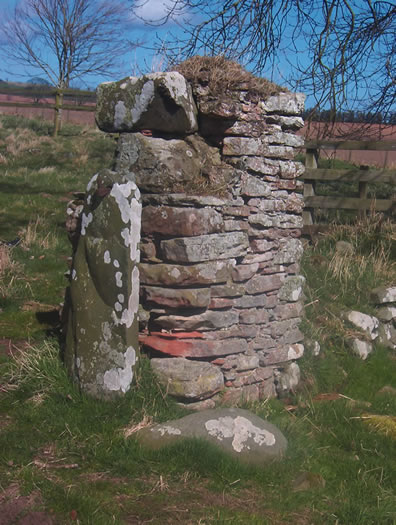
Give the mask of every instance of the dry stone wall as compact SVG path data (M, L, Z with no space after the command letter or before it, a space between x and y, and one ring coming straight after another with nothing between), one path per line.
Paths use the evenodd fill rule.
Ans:
M299 380L298 360L304 353L303 336L299 328L302 313L304 277L299 274L302 251L301 234L303 199L298 190L298 178L304 167L294 160L295 149L301 147L302 139L295 133L302 125L303 95L282 91L264 98L252 94L246 81L214 97L206 81L188 82L180 73L172 72L144 76L100 85L98 92L97 123L102 130L120 133L114 171L121 180L135 182L141 193L142 207L140 252L140 343L150 355L153 368L170 393L193 408L212 407L218 400L234 404L241 400L254 400L283 393L295 387Z

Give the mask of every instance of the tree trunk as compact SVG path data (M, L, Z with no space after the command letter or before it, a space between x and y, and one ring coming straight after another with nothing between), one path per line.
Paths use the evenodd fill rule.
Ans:
M63 92L61 89L57 89L56 94L54 112L54 124L53 137L57 137L62 125L62 116L63 96Z

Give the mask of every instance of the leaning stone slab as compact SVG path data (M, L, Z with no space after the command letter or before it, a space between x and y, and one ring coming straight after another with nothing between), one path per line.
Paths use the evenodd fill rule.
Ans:
M222 408L211 410L207 410L186 416L182 418L142 429L135 434L140 442L151 449L159 449L165 446L177 443L186 438L199 438L219 447L225 452L244 463L260 466L277 459L281 459L285 454L287 447L287 440L278 428L247 410L232 408Z
M391 303L396 302L396 286L394 287L379 287L373 290L371 296L372 301L376 304Z
M117 82L107 82L99 85L97 91L97 100L96 119L98 127L104 131L111 132L132 132L137 130L146 129L169 133L190 133L197 130L197 110L192 95L191 88L183 76L176 72L154 73L139 77L128 77Z
M223 375L217 366L208 363L188 360L184 358L155 358L150 360L152 369L159 380L161 384L169 395L176 397L180 400L192 400L196 401L205 399L220 391L224 386L224 382Z
M161 241L161 249L166 260L175 262L190 263L202 262L211 260L224 259L236 257L244 254L249 244L247 233L241 232L226 233L196 236L197 237L178 238Z

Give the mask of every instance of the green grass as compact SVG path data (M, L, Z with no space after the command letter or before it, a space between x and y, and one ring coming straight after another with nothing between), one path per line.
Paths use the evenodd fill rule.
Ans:
M266 468L246 467L199 440L192 440L158 451L149 451L132 436L126 437L125 430L150 419L161 422L186 414L167 397L153 376L147 358L141 357L136 386L122 399L102 403L82 395L70 381L59 358L58 341L47 332L56 330L58 304L63 301L64 273L70 248L63 225L67 200L72 199L71 191L83 191L89 178L99 167L111 165L115 142L98 133L66 128L58 139L49 138L47 125L7 117L0 128L0 153L6 158L0 165L0 239L22 238L21 243L13 248L1 247L4 266L0 288L0 337L31 341L23 351L14 350L14 358L0 357L0 484L3 490L16 484L22 494L40 494L38 505L56 518L56 523L105 524L269 524L391 525L396 523L396 439L368 424L367 414L396 416L396 395L378 392L386 385L396 388L396 354L378 345L365 362L350 354L345 341L352 328L342 321L342 311L354 308L370 314L374 312L368 296L372 287L396 282L394 229L376 216L353 226L338 226L306 248L302 264L306 280L306 315L302 325L307 336L320 341L321 351L318 357L307 353L300 361L302 380L299 390L286 399L261 402L248 407L278 426L288 439L287 458ZM301 491L294 490L300 473L325 481ZM14 132L36 146L13 153L14 143L5 141ZM345 239L353 244L353 254L345 258L335 252L336 241Z
M19 237L22 243L6 252L15 265L10 270L4 269L0 286L0 307L2 311L0 330L2 337L40 339L44 329L51 329L55 315L36 316L37 312L49 312L57 310L63 301L65 282L63 275L67 268L67 259L70 255L71 247L66 235L65 224L67 202L73 199L73 191L84 191L88 181L96 171L104 167L111 167L115 149L114 140L99 132L65 124L57 140L51 137L51 125L45 121L29 120L13 116L2 116L0 122L0 241L11 241Z

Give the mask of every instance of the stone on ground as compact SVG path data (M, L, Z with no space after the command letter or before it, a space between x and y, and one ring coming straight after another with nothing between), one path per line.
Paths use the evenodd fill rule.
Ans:
M283 457L287 448L287 440L278 428L254 414L246 410L234 408L221 408L198 412L184 417L178 420L174 420L141 429L135 435L140 442L149 448L156 449L179 442L184 438L200 438L219 447L225 452L245 463L259 466Z

